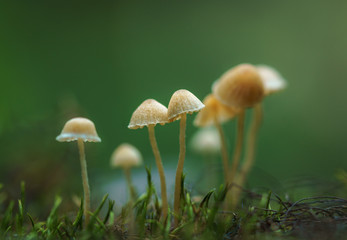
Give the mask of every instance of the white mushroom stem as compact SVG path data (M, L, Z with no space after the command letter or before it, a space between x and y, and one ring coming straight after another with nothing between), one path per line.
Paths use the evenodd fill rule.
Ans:
M225 135L224 133L221 125L217 119L215 119L214 122L215 126L217 129L219 133L221 144L221 150L222 158L224 173L224 181L226 186L229 180L228 174L229 176L229 160L227 148L226 144Z
M85 156L84 143L82 139L78 139L78 145L80 157L80 161L81 167L82 178L84 193L84 207L85 225L87 226L89 222L90 217L89 213L91 208L90 207L90 191L88 179L87 166Z
M244 129L245 115L245 111L246 110L242 109L238 116L237 129L237 136L236 143L234 151L233 159L232 160L232 164L230 176L229 175L230 179L229 182L233 184L234 180L238 167L240 160L242 150L244 134Z
M235 181L241 188L244 184L253 165L255 160L256 140L257 134L259 130L261 124L263 113L261 103L258 103L254 108L253 112L253 116L250 128L248 133L246 149L246 154L244 163L242 166L239 174ZM235 191L232 191L233 205L235 207L239 201L239 197L241 193L241 189L239 188L235 188Z
M155 132L154 127L156 125L149 125L148 127L150 143L155 157L156 163L159 173L161 185L161 189L162 207L162 216L165 222L168 214L168 204L166 187L166 183L164 170L160 154L155 136Z
M131 174L131 170L128 166L127 168L124 168L124 172L125 174L128 187L129 190L130 200L132 204L135 200L136 196L134 187L132 183Z
M182 114L181 116L180 125L180 134L179 138L180 144L180 150L178 163L176 173L175 183L174 204L174 225L177 226L179 221L179 210L180 206L181 188L182 175L183 171L185 156L186 149L185 142L186 121L186 114Z

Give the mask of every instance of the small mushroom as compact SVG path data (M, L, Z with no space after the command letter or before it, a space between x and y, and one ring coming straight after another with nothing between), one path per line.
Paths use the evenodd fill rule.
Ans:
M231 184L233 182L237 171L241 155L244 131L245 109L252 107L260 103L264 96L264 87L260 75L255 66L248 64L241 64L226 72L213 86L212 88L214 96L220 101L228 106L240 108L241 110L238 116L237 133L237 138L232 163L231 173L229 174Z
M198 154L208 157L212 156L216 156L220 153L221 149L221 140L217 130L213 127L204 127L199 129L199 130L195 132L190 141L190 146L192 150Z
M197 115L194 121L194 125L200 127L204 127L214 125L218 131L220 140L224 174L224 180L226 186L229 180L228 176L229 174L229 160L225 137L221 124L235 117L240 111L233 107L229 107L225 105L220 102L211 94L206 96L203 102L205 106Z
M144 126L148 126L149 138L150 142L156 162L160 178L161 186L162 210L162 216L165 222L168 214L168 204L166 187L166 183L164 169L161 158L156 139L155 134L154 128L156 124L165 125L168 121L167 112L167 108L155 100L153 99L147 99L133 112L128 128L133 129L143 128Z
M78 117L80 118L74 118L66 122L64 127L60 135L56 137L56 140L60 142L66 142L77 141L80 155L80 160L82 175L82 180L84 192L84 206L85 224L88 225L90 216L89 213L91 211L90 202L90 191L88 179L87 166L85 157L84 142L102 142L98 135L96 131L94 123L89 119Z
M178 224L178 220L180 203L181 185L184 162L186 149L185 142L186 118L187 113L192 114L193 112L197 112L204 108L204 105L197 97L187 90L183 89L176 91L172 96L169 103L168 110L168 118L171 123L176 120L180 120L180 134L179 138L180 144L180 150L178 163L176 173L175 183L174 204L174 223L176 227Z
M137 148L132 145L127 143L122 143L124 144L119 145L114 151L111 157L111 167L115 168L119 167L123 168L126 178L130 196L131 202L135 202L136 195L134 187L132 183L131 176L131 168L139 166L142 164L142 158L141 154Z

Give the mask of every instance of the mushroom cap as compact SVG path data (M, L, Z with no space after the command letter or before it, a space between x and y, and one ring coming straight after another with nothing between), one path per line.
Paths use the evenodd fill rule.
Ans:
M214 121L216 120L220 123L226 122L227 121L235 117L240 111L239 109L231 107L229 107L217 100L215 96L211 94L210 94L203 99L203 103L205 106L197 115L194 121L194 125L200 127L204 127L212 125L214 125Z
M147 99L133 112L128 128L133 129L143 128L144 126L160 124L163 125L166 123L168 123L168 119L167 114L168 110L165 106L153 99Z
M212 89L213 93L218 100L227 105L239 108L244 108L251 107L260 102L264 95L264 87L262 82L261 77L257 70L257 68L250 64L241 64L227 71L218 81L213 84Z
M96 131L94 123L90 120L86 118L78 117L79 118L75 118L71 119L65 123L64 127L60 135L56 137L56 140L60 142L67 142L74 141L80 139L81 139L85 142L101 142L101 140L98 135Z
M177 90L172 96L169 103L168 110L168 118L170 122L180 119L182 113L183 114L197 112L199 111L206 106L193 94L190 91L183 89L179 90Z
M193 136L190 142L191 147L196 153L204 155L216 155L220 154L221 146L220 137L216 128L210 127L206 127L208 128L202 128L197 131Z
M124 144L119 145L114 151L111 157L111 166L115 168L117 167L128 168L138 166L142 164L142 156L140 152L137 148L132 145L127 143L122 143Z
M268 95L273 93L278 92L286 88L287 84L286 80L284 79L278 71L271 67L266 65L258 65L257 68L258 72L260 75L263 82L265 91L265 95Z

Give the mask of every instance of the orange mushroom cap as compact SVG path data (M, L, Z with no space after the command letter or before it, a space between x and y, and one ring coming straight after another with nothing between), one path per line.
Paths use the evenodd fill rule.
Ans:
M264 95L264 86L260 75L257 70L253 65L249 64L241 64L226 72L218 81L214 83L212 89L213 93L217 99L228 106L232 106L238 108L243 108L252 107L261 101Z
M225 122L233 118L238 114L240 110L236 108L226 106L226 105L217 100L215 96L211 94L210 94L203 99L203 103L205 106L197 115L194 121L194 125L200 127L204 127L212 125L217 121L221 123Z

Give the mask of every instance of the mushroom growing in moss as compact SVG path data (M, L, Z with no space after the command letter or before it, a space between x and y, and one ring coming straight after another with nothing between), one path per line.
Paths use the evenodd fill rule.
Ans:
M221 153L223 165L224 175L224 182L226 186L229 180L228 176L229 174L229 160L225 137L221 124L235 117L240 111L236 108L227 106L218 101L211 93L210 95L206 96L203 102L205 106L197 115L194 121L194 125L200 127L206 127L212 125L214 125L218 131L220 139L221 147Z
M90 204L90 191L88 179L87 166L85 157L84 142L102 142L98 135L96 131L94 123L89 119L78 117L80 118L74 118L66 122L66 123L60 135L56 137L56 140L60 142L66 142L77 141L80 155L80 160L82 175L82 180L84 192L84 208L85 224L88 225L90 216L89 213L91 209Z
M147 99L133 112L128 128L133 129L144 128L142 127L147 126L148 128L150 142L155 158L160 178L161 186L162 208L162 216L165 222L168 214L168 204L166 187L166 183L164 169L161 158L156 139L155 134L154 128L157 123L163 125L168 122L167 112L168 112L167 108L155 100L153 99Z
M168 118L171 123L176 120L180 120L180 133L179 137L180 145L180 150L178 163L176 173L175 183L174 204L174 223L176 227L178 224L178 220L180 203L181 187L182 176L184 164L185 154L186 149L185 142L186 118L187 113L192 114L193 112L197 112L204 108L204 105L197 97L187 90L183 89L176 91L172 96L169 103L168 110Z
M255 106L251 123L248 134L246 149L246 153L244 162L237 177L235 181L239 186L243 186L252 167L254 163L255 159L256 137L260 127L263 113L261 105L260 103ZM261 77L262 83L263 81L266 96L281 91L286 88L287 84L283 77L282 77L278 71L271 67L264 65L258 65L257 70ZM232 192L233 204L234 208L237 205L241 191L239 189L234 189Z
M229 176L231 184L233 182L237 171L241 155L244 131L245 111L246 108L254 107L256 105L261 102L264 96L264 86L260 75L255 66L248 64L241 64L226 72L213 86L212 88L214 96L220 101L228 106L239 108L240 112L238 116L237 137L232 163L231 171Z
M131 176L131 168L139 166L142 164L142 158L141 154L137 148L132 145L127 143L122 143L124 144L119 145L114 151L111 157L111 166L115 168L119 167L123 168L126 178L130 196L131 202L134 202L136 198L136 195L134 187L132 183Z

